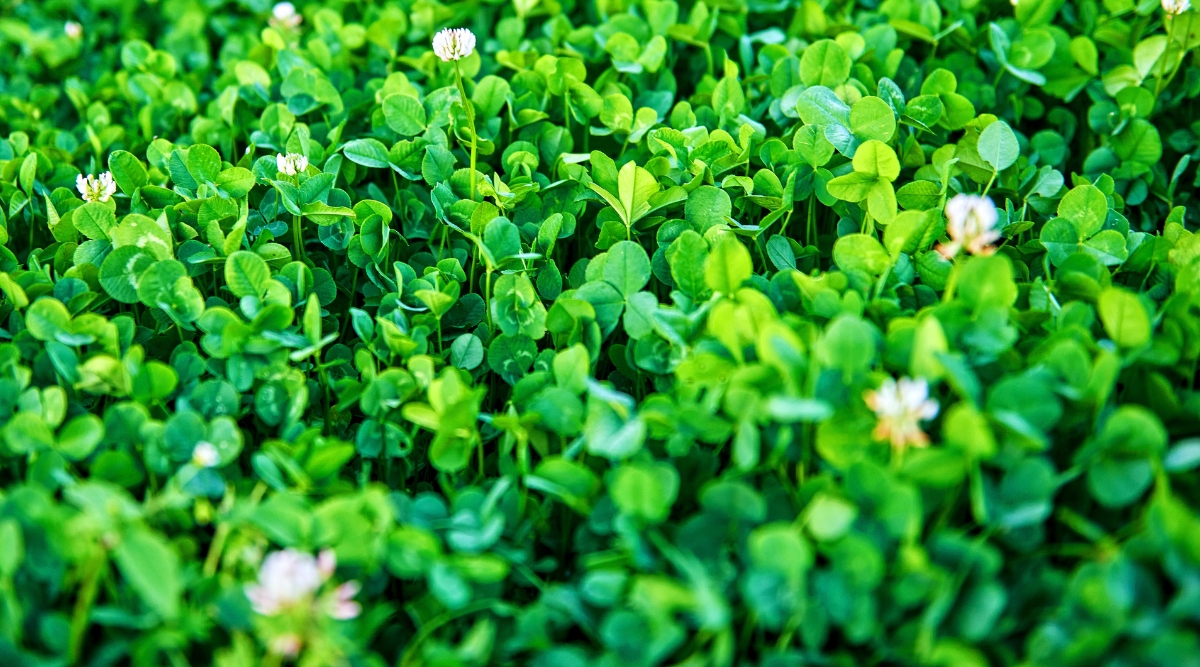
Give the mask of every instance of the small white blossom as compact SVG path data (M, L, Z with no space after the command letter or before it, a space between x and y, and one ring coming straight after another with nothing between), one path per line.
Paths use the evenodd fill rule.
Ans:
M476 37L469 29L443 29L433 37L433 49L436 55L444 62L456 61L469 56L474 50L476 43Z
M361 612L361 605L351 599L362 589L358 581L349 581L337 587L326 601L325 610L330 617L336 620L349 620L357 617Z
M220 465L220 454L215 445L207 441L200 441L194 448L192 455L192 463L196 466L201 468L214 467Z
M86 176L80 174L77 178L77 188L86 202L108 202L117 189L111 173L106 171L98 177L90 174Z
M1190 0L1162 0L1161 2L1163 9L1168 15L1177 16L1189 10L1190 8Z
M269 554L265 559L259 571L257 583L245 586L245 593L257 613L268 616L277 614L302 602L309 600L324 581L315 559L312 555L289 548Z
M67 21L64 25L64 32L70 39L79 39L82 35L82 27L78 22L72 21Z
M321 610L335 620L347 620L357 617L361 611L361 605L353 600L361 586L356 580L343 583L314 602L314 596L324 583L332 577L336 568L336 558L333 551L328 549L321 551L317 557L290 548L269 554L260 566L257 583L245 585L245 593L257 613L267 616L274 615L296 607L305 607L311 610Z
M1019 3L1019 0L1010 0L1010 4L1014 7L1017 7Z
M302 154L294 153L285 154L277 154L276 161L278 171L289 176L294 176L307 170L308 166L308 158Z
M336 569L336 554L330 549L325 549L318 553L317 562L317 567L322 579L326 580L333 576Z
M292 29L297 27L303 22L303 17L297 12L293 3L285 1L275 4L272 10L272 24Z
M992 244L1000 238L1001 234L995 228L998 218L998 214L994 205L989 198L971 194L958 194L946 204L947 233L951 239L949 243L938 246L937 250L948 259L954 258L964 247L968 253L975 255L990 255L996 251Z
M873 434L876 439L890 441L894 448L901 449L908 445L922 447L928 444L928 437L920 428L919 421L932 419L937 415L939 406L936 401L930 400L928 383L923 379L900 378L899 382L888 377L877 390L864 392L864 401L876 414L878 422Z

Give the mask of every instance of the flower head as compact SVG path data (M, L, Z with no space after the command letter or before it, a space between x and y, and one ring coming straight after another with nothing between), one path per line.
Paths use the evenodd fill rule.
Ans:
M297 12L293 3L285 1L276 3L272 10L272 18L270 22L274 25L293 29L299 26L303 22L303 17Z
M923 379L902 378L898 381L888 377L878 389L865 392L864 401L876 414L878 422L873 434L878 440L889 440L894 448L901 449L908 445L922 447L928 443L928 436L920 429L919 422L931 419L937 415L939 406L936 401L929 399L929 384Z
M196 466L201 468L214 467L220 465L220 454L215 445L207 441L200 441L194 448L192 455L192 463Z
M79 39L82 35L82 26L78 22L72 21L67 21L64 25L64 32L70 39Z
M964 248L972 255L990 255L996 251L992 244L1002 236L995 228L998 218L996 209L990 198L969 194L958 194L946 203L945 212L947 223L947 232L951 239L950 243L939 245L937 249L947 259L953 258Z
M323 579L317 565L317 560L312 555L289 548L269 554L265 559L259 571L257 583L245 586L245 593L257 613L268 616L277 614L306 600L321 586Z
M1189 10L1190 8L1190 0L1162 0L1161 2L1163 9L1168 15L1177 16Z
M474 50L476 43L476 37L469 29L443 29L433 37L433 49L436 55L444 62L456 61L469 56Z
M77 178L77 188L86 202L107 202L116 191L117 187L110 172L104 172L97 177L90 174L86 176L80 174Z
M287 154L277 154L276 160L277 170L282 173L289 176L294 176L307 170L309 164L307 156L297 153L289 153Z
M293 608L304 607L311 611L321 609L333 619L345 620L357 617L361 610L360 604L352 600L361 588L357 580L343 583L314 603L314 595L334 574L336 567L336 558L333 551L328 549L321 551L317 557L290 548L269 554L260 566L257 583L245 585L245 593L257 613L267 616L272 616Z
M350 581L340 585L326 598L325 611L330 617L336 620L348 620L357 617L361 612L361 605L357 602L353 601L353 597L360 591L361 585L356 581Z

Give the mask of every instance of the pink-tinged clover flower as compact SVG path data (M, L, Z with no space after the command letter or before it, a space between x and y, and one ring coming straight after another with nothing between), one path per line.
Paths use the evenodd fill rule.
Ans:
M907 446L922 447L928 445L928 437L921 428L919 422L931 419L937 415L939 407L936 401L929 399L929 384L923 379L902 378L898 381L888 377L878 389L865 392L864 401L876 413L877 425L873 434L877 439L889 441L894 448L900 450Z
M937 246L938 252L948 259L953 259L963 248L970 254L984 256L994 254L995 248L992 244L1000 238L1001 234L995 227L998 220L998 213L990 198L969 194L958 194L946 204L945 209L947 232L951 242Z
M330 579L336 570L336 556L332 550L325 549L316 556L289 548L268 554L261 565L256 583L246 585L245 593L256 613L266 616L272 616L300 607L314 608L313 602L314 596L324 583ZM361 605L352 599L360 589L358 581L350 581L339 586L323 598L319 606L333 619L346 620L354 618L361 612Z

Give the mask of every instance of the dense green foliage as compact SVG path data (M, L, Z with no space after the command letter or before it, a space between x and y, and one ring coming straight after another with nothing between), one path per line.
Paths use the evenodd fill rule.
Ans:
M0 640L0 665L388 665L585 667L858 665L1195 667L1200 664L1200 395L1200 236L1196 235L1200 21L1180 3L1078 0L697 0L329 1L274 7L265 0L0 0ZM478 45L462 60L442 61L430 44L448 25L473 29Z

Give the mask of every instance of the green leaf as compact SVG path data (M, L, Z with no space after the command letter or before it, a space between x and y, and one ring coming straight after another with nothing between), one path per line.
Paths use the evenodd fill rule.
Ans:
M146 605L161 617L170 620L178 617L182 585L178 557L167 541L157 533L140 526L134 526L123 531L121 538L113 553L121 574Z
M705 279L707 284L713 291L728 295L733 294L753 273L752 259L749 252L742 243L734 237L724 237L714 245L705 265Z
M651 196L661 188L651 173L631 161L625 164L618 173L618 194L620 205L618 210L627 226L631 225L650 211L649 201Z
M706 185L702 185L690 193L685 204L685 217L696 231L703 234L709 229L717 225L728 224L728 220L732 210L732 204L728 193L722 189Z
M237 198L246 196L254 185L256 180L254 175L250 170L239 167L232 167L222 171L215 180L216 185L230 197Z
M138 286L141 273L156 261L156 256L135 245L127 245L116 249L108 255L100 267L99 278L101 285L112 298L122 303L131 304L138 302Z
M387 149L382 143L375 139L365 138L367 139L357 139L347 143L342 149L343 154L354 163L371 168L387 168L389 164L388 153Z
M859 146L852 161L855 173L869 175L890 182L895 180L900 175L900 163L893 149L882 142L877 140L869 140Z
M709 290L706 278L706 269L709 252L708 245L701 235L691 230L687 230L667 248L666 256L670 269L671 276L677 286L687 294L698 299L707 295Z
M624 465L613 470L608 479L609 492L617 508L621 513L649 524L660 523L666 519L676 498L679 488L679 476L675 468L666 463L637 463Z
M867 96L860 99L851 107L850 118L850 130L861 140L876 140L887 143L891 140L896 130L896 122L894 112L890 106L879 97Z
M197 183L214 182L222 170L222 162L220 156L213 147L203 144L198 144L189 148L187 153L186 164L187 171Z
M64 426L59 434L56 449L72 460L79 461L89 457L102 440L105 434L104 424L100 418L91 414L85 414L74 418Z
M1123 348L1141 347L1150 341L1152 329L1150 318L1140 298L1130 291L1117 287L1110 287L1101 292L1097 305L1097 309L1106 331L1111 339Z
M148 177L146 169L134 155L124 150L118 150L111 153L108 159L108 167L118 187L124 194L132 196L135 191L148 183Z
M228 288L238 297L261 297L266 291L271 278L271 273L267 264L258 254L248 251L238 251L228 256L225 261L224 276Z
M1004 170L1016 162L1019 155L1019 146L1015 135L1007 123L1003 121L997 121L988 125L979 135L977 149L981 157L997 172Z
M45 341L57 340L59 334L69 332L71 316L65 305L53 298L43 298L35 301L30 305L25 317L25 324L30 334L39 340Z
M844 83L850 74L851 62L849 57L836 41L824 39L813 43L804 50L801 58L800 71L801 79L805 86L822 86L833 87Z
M875 236L864 234L851 234L839 238L833 247L833 259L837 266L845 270L863 271L873 276L877 276L883 273L891 264L891 259L883 246Z
M72 212L72 223L76 230L93 240L109 240L111 232L117 225L114 213L111 209L99 202L87 202Z
M424 132L427 125L427 118L424 106L416 99L408 95L400 93L394 93L384 98L382 106L385 120L389 128L401 136L415 136Z
M1108 204L1104 193L1094 186L1086 184L1071 189L1060 202L1057 211L1059 216L1070 222L1076 229L1080 238L1085 239L1099 231L1103 226L1108 214Z
M641 290L649 281L651 270L650 260L645 251L639 244L627 241L621 241L611 247L608 252L604 267L604 279L617 288L620 293L627 298Z

